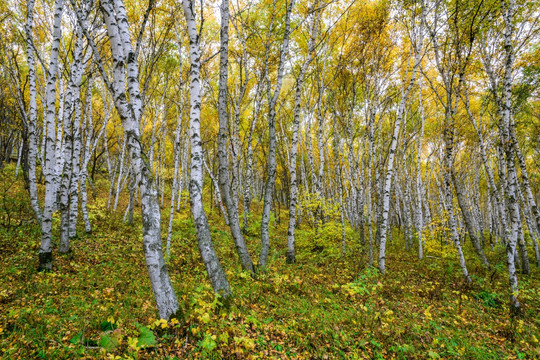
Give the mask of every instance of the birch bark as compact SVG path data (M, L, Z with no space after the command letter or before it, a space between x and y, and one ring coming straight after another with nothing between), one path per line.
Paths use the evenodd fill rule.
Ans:
M423 103L422 96L422 87L420 82L419 91L419 98L420 114L421 124L419 136L418 140L417 155L416 185L417 204L415 208L416 208L416 219L417 221L416 226L418 237L418 257L421 261L423 258L423 230L424 222L422 207L422 192L423 194L422 185L422 150L424 130L425 120L425 116Z
M296 214L298 199L297 170L298 134L300 125L301 109L301 100L303 84L305 75L312 60L315 46L315 39L317 35L317 29L320 15L320 11L313 15L310 33L310 37L308 45L308 54L306 59L302 65L299 71L296 83L295 97L294 114L292 133L291 147L289 161L290 183L290 194L289 217L287 237L287 248L286 259L287 263L296 263L295 250L295 236Z
M203 180L202 176L203 170L203 155L200 132L201 91L199 37L195 20L194 5L192 0L183 0L183 7L186 20L190 44L190 57L191 63L190 78L190 130L191 152L191 166L189 187L191 208L192 215L196 226L199 249L208 274L210 278L214 291L225 298L231 296L231 290L224 271L218 259L212 244L208 222L202 200Z
M41 226L41 244L39 252L39 270L52 270L52 253L51 244L52 236L51 232L52 220L52 215L56 204L57 178L55 170L56 160L55 146L56 132L56 123L55 119L56 113L56 83L58 72L58 58L62 33L61 21L63 9L63 0L56 0L54 13L52 45L47 72L47 79L44 128L45 132L44 134L45 140L44 148L45 152L42 170L45 180L45 196Z
M113 82L109 79L95 45L88 32L88 25L73 0L72 5L76 12L79 23L92 48L95 61L106 85L113 97L116 109L121 119L126 137L127 147L132 161L133 169L138 176L141 199L141 208L143 227L143 247L148 272L158 311L161 318L168 319L182 316L176 296L172 287L162 252L160 224L160 209L153 177L150 171L148 162L142 149L139 125L142 113L142 104L140 100L137 59L131 45L128 22L122 0L105 0L101 2L101 11L103 15L111 47Z
M283 78L285 70L285 63L289 48L289 41L291 22L291 16L292 10L295 0L290 0L287 6L285 21L284 35L280 50L280 56L276 84L272 94L272 90L268 71L265 72L267 77L268 116L269 136L268 159L268 172L264 192L264 201L261 225L261 243L262 247L260 256L259 263L262 268L266 267L270 244L269 237L269 229L270 213L272 202L275 182L276 168L276 133L275 128L276 106L279 95L281 91ZM265 67L268 68L269 49L267 46L265 63ZM270 26L269 32L271 32L273 26Z
M178 192L178 184L180 160L181 146L181 140L180 138L182 130L182 120L183 106L181 106L178 116L177 121L175 132L174 141L174 146L173 150L174 154L174 163L173 182L171 192L171 201L169 219L167 235L166 246L166 251L165 253L166 259L169 259L170 253L170 249L172 232L172 228L174 216L175 208L176 195ZM182 88L180 85L180 93L181 99L183 94ZM181 69L181 62L180 67Z
M28 69L29 99L27 115L28 139L28 168L29 194L32 207L36 218L41 226L42 212L39 202L37 188L36 170L37 146L37 136L36 132L37 122L37 91L36 86L35 57L33 43L33 35L34 13L35 0L27 0L27 17L25 27L25 33L26 49Z
M394 171L394 159L398 141L402 121L405 114L405 106L408 100L411 91L415 83L416 75L417 70L420 64L421 56L421 40L416 49L411 49L411 57L414 50L414 62L411 75L407 85L405 85L405 80L402 86L401 98L395 122L389 153L383 192L382 193L382 214L379 229L379 271L383 274L385 271L386 247L388 221L388 217L390 201L390 195L392 178Z
M229 179L229 165L227 149L228 117L227 105L228 87L228 51L229 7L228 0L223 0L220 9L221 16L220 47L220 67L218 105L219 128L218 137L219 182L219 185L223 201L227 210L230 230L235 244L236 251L243 269L254 275L254 267L240 228L238 209L235 199L237 192L231 186ZM233 156L233 184L238 179L237 162L238 156ZM233 153L238 153L238 145L233 146ZM230 139L234 143L236 139Z

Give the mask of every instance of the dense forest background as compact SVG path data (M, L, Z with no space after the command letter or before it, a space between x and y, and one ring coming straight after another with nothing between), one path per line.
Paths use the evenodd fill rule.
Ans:
M0 3L0 292L0 355L4 358L332 358L540 358L540 250L540 168L540 50L538 1L495 0L328 0L193 1L189 0L11 0Z

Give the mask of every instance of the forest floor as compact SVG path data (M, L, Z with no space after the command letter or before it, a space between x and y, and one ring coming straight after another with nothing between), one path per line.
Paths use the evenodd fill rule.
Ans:
M95 198L90 208L94 230L92 234L79 233L68 256L55 255L53 272L36 272L40 230L36 224L0 226L0 357L6 359L26 359L103 358L107 359L258 358L306 358L310 359L351 358L404 358L517 359L540 358L540 272L531 261L532 275L519 275L523 315L513 319L509 313L506 269L502 250L485 249L494 269L483 270L468 242L466 252L473 285L467 285L463 280L451 245L438 250L428 242L426 259L418 260L415 251L406 252L401 237L396 231L388 248L387 273L383 276L368 266L366 252L351 229L347 230L347 252L342 257L339 223L330 222L316 232L303 223L297 231L297 264L285 264L287 212L282 209L279 225L273 220L269 266L254 279L240 269L229 232L215 208L208 210L214 245L227 273L235 297L228 306L222 306L214 297L197 249L194 227L187 206L175 217L169 273L185 314L185 321L159 322L144 262L139 210L137 206L134 226L123 223L121 214L105 211L106 196ZM253 215L247 238L254 261L258 259L258 215ZM55 218L54 228L57 233L59 222ZM163 224L169 220L164 210Z

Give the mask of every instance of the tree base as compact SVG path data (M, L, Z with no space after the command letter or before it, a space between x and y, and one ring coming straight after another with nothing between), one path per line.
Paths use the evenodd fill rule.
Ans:
M290 250L286 252L286 263L288 264L292 264L296 263L295 252Z
M62 244L62 242L59 246L58 252L62 254L67 254L71 252L71 249L69 243L67 244Z
M39 255L39 264L38 271L43 271L47 272L52 270L52 252L43 252L45 253L40 252Z
M523 315L522 312L522 308L519 302L516 297L512 295L511 297L510 306L510 313L512 318L520 317Z

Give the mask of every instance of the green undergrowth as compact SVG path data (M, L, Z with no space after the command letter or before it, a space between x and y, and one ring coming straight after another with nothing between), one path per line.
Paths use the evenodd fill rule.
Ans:
M326 224L317 231L301 224L297 232L297 264L285 264L287 213L283 208L278 222L274 217L271 232L271 250L268 267L254 278L240 269L228 229L221 220L217 209L208 209L213 239L234 293L232 301L226 306L214 296L198 253L194 228L187 207L175 216L169 273L186 318L167 322L158 319L143 256L139 208L136 208L135 225L128 225L122 222L123 210L116 213L105 211L106 200L92 202L93 234L85 234L80 228L69 255L55 255L53 272L37 273L37 254L39 247L39 228L32 223L0 228L0 251L3 260L0 269L0 356L5 359L53 359L76 358L133 359L178 358L240 359L251 358L391 358L520 359L540 357L539 343L540 271L532 265L532 275L519 275L523 313L519 319L509 316L507 281L502 250L486 251L494 269L484 270L467 242L465 248L473 284L469 285L462 280L459 267L453 256L428 255L423 261L418 260L414 251L405 252L401 235L395 230L388 250L386 275L380 275L376 269L367 266L367 252L351 229L347 229L347 251L342 257L339 223ZM254 261L258 260L259 248L255 213L247 240ZM167 221L167 211L163 211L163 223Z

